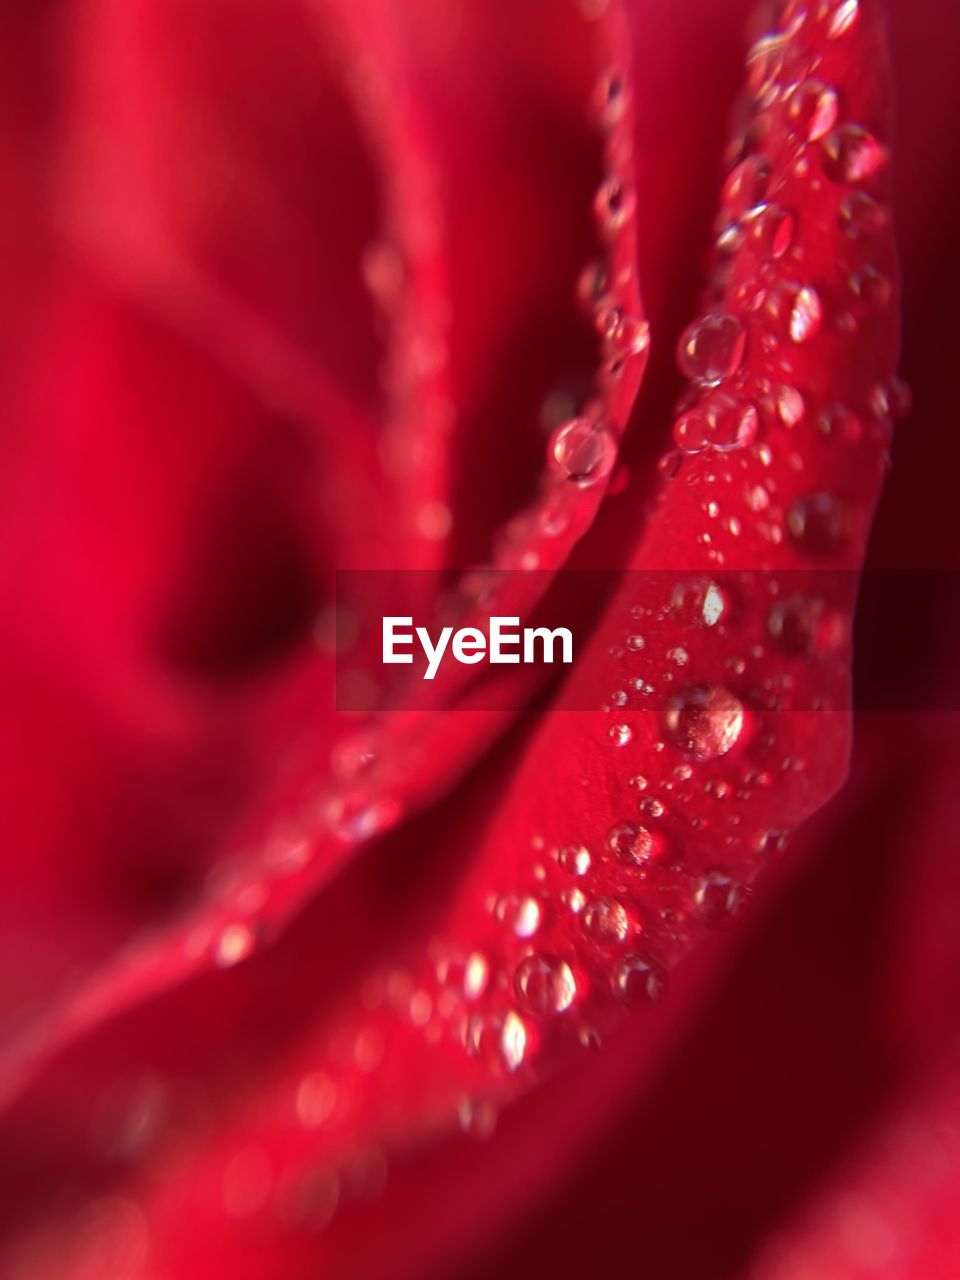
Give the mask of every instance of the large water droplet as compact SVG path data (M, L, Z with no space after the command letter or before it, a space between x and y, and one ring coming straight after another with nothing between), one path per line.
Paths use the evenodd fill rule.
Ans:
M711 928L725 928L735 923L742 913L746 903L748 892L745 887L721 870L709 870L700 879L694 892L694 902L700 919Z
M756 156L748 156L731 171L724 183L722 196L724 205L733 220L739 220L751 208L763 202L766 197L770 178L770 169L766 161Z
M788 98L787 113L791 123L802 137L809 141L816 141L828 133L836 123L838 111L838 100L836 92L833 88L816 79L808 79L794 86Z
M576 983L572 970L566 961L554 956L535 954L526 957L519 962L514 975L514 984L518 998L523 1006L530 1012L543 1016L561 1013L570 1007L576 994Z
M755 405L739 397L731 395L724 391L716 391L707 398L703 406L703 419L710 446L720 452L727 452L748 446L756 439L760 417Z
M676 619L686 625L702 625L713 627L719 623L729 608L729 600L727 594L717 582L707 579L695 579L677 583L670 597L670 610Z
M550 453L560 468L573 483L583 486L595 483L606 477L612 469L616 456L616 445L612 435L607 429L586 418L573 418L562 425L555 431L550 443Z
M746 224L748 242L753 250L762 258L768 261L774 261L783 257L792 246L796 230L796 218L792 212L776 204L764 204L752 210Z
M789 320L789 333L792 340L798 344L810 340L820 329L823 322L823 306L819 293L811 286L803 286L795 294Z
M825 175L833 181L847 183L858 183L868 180L883 168L887 160L887 151L867 130L856 124L844 124L821 140L822 166Z
M507 894L498 900L495 910L496 918L517 937L528 938L535 934L541 923L542 912L538 901L530 895Z
M627 822L622 822L612 827L606 836L606 848L624 862L641 865L661 854L666 846L662 836L641 825Z
M682 334L677 349L677 358L680 371L692 380L708 385L714 385L735 373L743 363L746 341L746 334L742 324L736 316L723 312L709 312L694 321Z
M664 719L668 734L680 749L697 760L706 762L727 754L738 742L744 726L744 708L740 700L724 687L716 685L700 685L689 687L667 702Z
M627 936L629 929L629 918L626 910L621 903L613 899L604 897L595 899L588 904L582 916L583 927L588 936L602 945L610 945L622 942Z
M663 995L667 982L667 975L663 968L649 956L641 955L632 955L624 958L616 967L613 974L613 988L615 993L625 1004L634 1007L657 1002Z

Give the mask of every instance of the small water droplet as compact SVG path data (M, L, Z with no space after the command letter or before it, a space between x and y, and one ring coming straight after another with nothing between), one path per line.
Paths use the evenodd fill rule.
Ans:
M553 956L535 954L526 957L520 961L515 971L514 984L518 998L528 1011L538 1015L545 1016L561 1013L569 1008L576 995L576 982L570 966L563 960Z
M595 211L602 228L610 234L621 228L632 214L635 207L635 197L631 189L627 188L619 177L613 176L604 181L598 189L594 204Z
M668 701L665 711L664 722L670 737L682 751L700 761L706 762L727 754L738 742L744 726L744 705L727 689L718 685L696 685L688 688Z
M633 735L629 725L622 723L618 723L610 726L608 733L610 739L616 746L624 746L629 744Z
M573 483L584 486L598 482L610 473L616 457L616 445L612 435L607 429L585 417L571 419L555 431L550 443L550 453L560 468Z
M677 358L680 371L692 380L708 385L714 385L735 373L743 363L746 341L745 329L737 317L725 312L708 312L696 320L684 330L678 343Z
M626 637L626 648L632 652L639 652L645 648L645 639L642 635L636 634L631 634Z

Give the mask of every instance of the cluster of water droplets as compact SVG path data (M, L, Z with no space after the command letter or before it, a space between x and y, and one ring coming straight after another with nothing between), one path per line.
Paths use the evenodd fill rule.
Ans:
M676 476L686 455L721 454L709 481L718 491L704 502L705 515L714 520L739 501L737 474L769 467L776 453L786 453L798 473L803 469L802 454L788 433L813 431L819 441L846 446L888 437L891 419L907 410L907 395L900 382L875 387L859 404L817 404L817 387L802 383L800 352L816 343L834 344L882 319L893 303L893 283L869 257L874 246L883 256L889 218L876 190L888 160L886 146L857 120L846 118L844 92L824 78L819 47L840 47L858 27L861 12L855 0L838 3L788 3L780 10L781 25L755 41L746 58L750 98L744 132L733 150L717 223L716 264L708 306L682 333L677 346L677 365L689 382L674 424L674 451L661 461L663 472ZM788 539L802 552L823 558L840 550L848 533L840 498L816 491L783 505L770 479L752 483L745 503L763 537L775 545ZM830 218L845 276L826 281L811 273L808 264L832 229L819 221ZM723 564L716 531L706 529L701 539L714 563ZM725 534L740 536L742 523L720 520Z

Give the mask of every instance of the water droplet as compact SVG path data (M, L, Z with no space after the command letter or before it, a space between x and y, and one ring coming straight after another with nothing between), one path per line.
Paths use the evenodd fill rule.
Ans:
M623 116L626 106L627 93L623 73L616 69L610 69L602 75L597 86L596 97L600 122L606 128L612 128Z
M665 725L673 741L682 751L700 761L706 762L727 754L738 742L744 726L744 705L726 688L716 685L699 685L690 687L668 701L665 711Z
M870 265L865 265L849 277L850 290L862 302L881 311L888 306L892 296L892 286L890 280Z
M626 647L632 652L639 652L645 648L645 639L642 635L636 634L631 634L626 637Z
M694 895L694 902L700 919L710 928L726 928L733 924L742 915L748 895L748 890L722 870L709 870L699 879Z
M648 322L637 317L623 314L614 332L610 335L612 340L620 351L633 355L639 354L647 350L650 344L650 327Z
M688 454L695 454L701 452L709 447L709 435L704 415L700 409L692 409L680 415L675 422L673 429L674 442L681 451Z
M610 726L608 733L610 739L616 746L624 746L629 744L633 736L632 731L628 725L623 723L619 723Z
M231 967L247 957L254 948L254 936L252 931L246 924L234 923L225 927L221 933L216 946L215 957L217 965L222 968Z
M468 1054L482 1063L491 1071L499 1073L505 1070L511 1073L516 1071L524 1061L529 1048L527 1027L522 1018L511 1009L505 1014L475 1014L467 1025L464 1043Z
M794 86L790 92L787 104L787 113L791 122L801 136L812 142L821 138L833 129L838 116L838 100L836 92L833 88L816 79L808 79Z
M504 1018L500 1040L500 1044L503 1061L508 1071L515 1072L523 1062L527 1049L527 1030L523 1021L514 1011L509 1011Z
M597 309L609 286L609 272L606 261L602 257L589 261L581 272L577 284L577 297L588 316L592 316Z
M540 905L536 899L528 895L508 894L498 900L495 910L496 918L517 937L528 938L534 935L540 926L542 914Z
M747 223L747 233L749 244L760 257L768 261L774 261L783 257L792 246L796 232L796 218L792 212L776 204L764 204L751 211Z
M767 34L757 39L748 51L746 60L748 85L755 96L760 97L770 89L783 64L785 41L782 33L776 32Z
M738 164L730 173L724 183L722 197L725 206L734 220L740 220L749 209L764 201L769 186L770 172L768 164L758 156L749 156Z
M769 633L786 653L796 656L810 656L827 653L843 644L846 637L846 627L841 616L828 609L824 600L796 595L780 600L772 607L768 616L767 627Z
M805 403L801 392L795 388L784 385L777 394L777 412L783 424L790 428L796 426L803 418L805 411Z
M787 529L793 541L800 550L815 556L829 554L837 550L845 536L845 515L843 507L833 495L821 492L811 494L796 500L791 506L787 515Z
M597 898L588 904L582 916L584 930L594 941L604 945L610 945L622 942L627 936L629 929L629 918L626 910L620 902L609 898Z
M633 212L635 205L635 197L632 191L624 185L618 177L614 176L605 180L600 186L595 197L594 208L601 225L608 233L615 232L624 225Z
M598 482L610 473L616 457L616 445L612 434L605 428L586 418L574 418L559 427L555 432L550 443L550 453L557 464L572 482L584 486Z
M613 987L615 994L626 1004L633 1007L656 1002L663 996L667 982L667 976L663 968L650 957L643 955L632 955L624 958L616 967L613 974Z
M710 447L722 453L745 447L754 441L758 432L759 417L756 407L750 402L722 391L716 391L707 398L703 407L703 418Z
M638 824L623 822L612 827L606 836L606 848L618 858L628 864L641 865L661 855L665 848L665 842L662 836Z
M710 627L717 625L723 617L729 606L729 599L721 586L715 582L704 578L677 583L671 595L670 608L677 620L687 625L704 625Z
M834 182L859 183L868 180L881 170L887 161L887 150L866 130L856 124L844 124L821 140L823 173Z
M821 328L823 320L823 306L818 291L811 286L803 286L795 294L789 320L789 334L794 343L802 343L812 338Z
M553 956L534 954L521 960L515 971L514 984L518 998L528 1011L538 1015L545 1016L561 1013L570 1007L576 995L576 982L570 966L563 960Z
M827 39L836 39L851 30L860 15L859 0L841 0L834 10L827 27Z
M886 211L876 200L865 192L853 191L841 203L838 216L841 227L850 238L861 238L880 232L887 226L888 220Z
M708 385L714 385L737 371L743 362L746 342L745 330L737 317L723 312L709 312L696 320L682 333L677 350L677 358L680 371L692 380Z
M584 845L574 845L560 849L557 856L559 865L570 874L577 876L583 876L589 871L591 863L591 855Z

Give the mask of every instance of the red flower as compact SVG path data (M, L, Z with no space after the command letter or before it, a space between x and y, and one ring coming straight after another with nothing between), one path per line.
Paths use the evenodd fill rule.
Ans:
M682 1280L953 1276L957 1269L955 869L952 465L922 437L948 414L957 266L944 173L959 120L949 79L959 31L892 6L896 128L879 0L788 1L756 18L745 4L526 1L508 5L363 0L62 3L5 14L4 382L8 412L2 566L6 611L0 1102L4 1280L219 1277L640 1274ZM563 611L577 622L577 660L566 678L445 670L422 698L379 689L363 611L396 591L433 619ZM857 714L849 713L853 600L904 389L896 377L900 296L891 220L891 169L898 193L912 415L898 438L857 616Z

